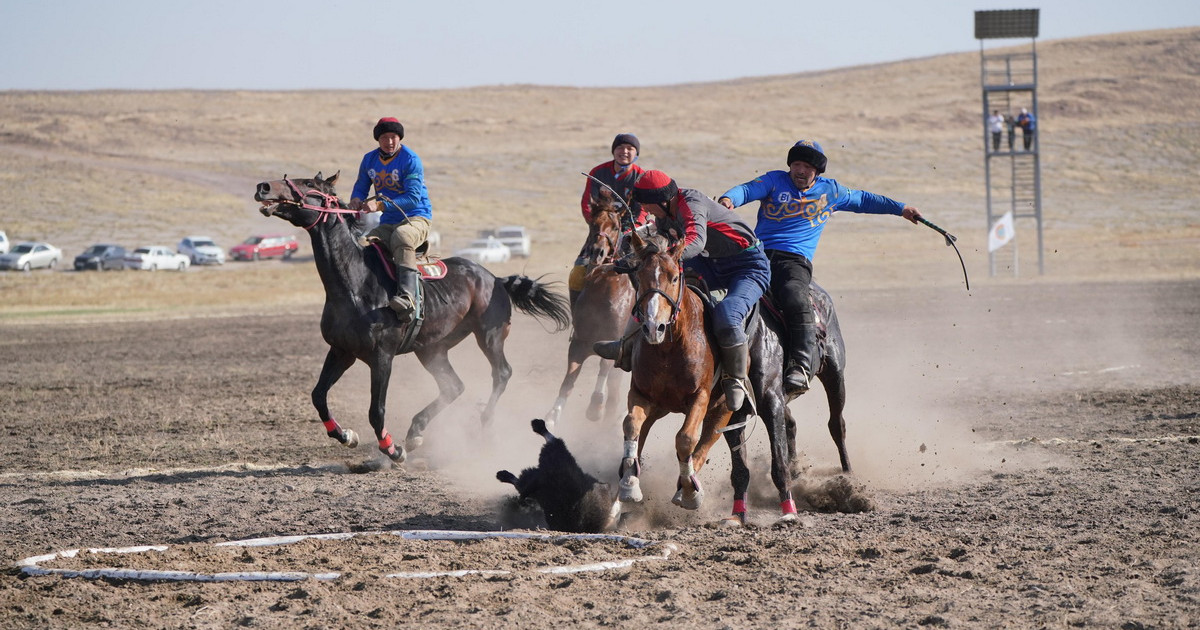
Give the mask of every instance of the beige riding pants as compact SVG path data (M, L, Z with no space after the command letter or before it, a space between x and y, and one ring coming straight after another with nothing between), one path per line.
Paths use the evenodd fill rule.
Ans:
M376 240L387 245L397 266L413 269L417 268L416 248L425 243L431 230L431 221L422 217L414 217L401 224L380 224L367 234L367 240Z

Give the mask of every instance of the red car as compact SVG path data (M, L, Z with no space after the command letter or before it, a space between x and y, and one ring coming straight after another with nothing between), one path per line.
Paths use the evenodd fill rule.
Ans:
M285 259L289 258L298 250L299 246L294 236L288 235L256 235L248 238L242 243L230 248L230 256L237 260L258 260L264 258L281 257Z

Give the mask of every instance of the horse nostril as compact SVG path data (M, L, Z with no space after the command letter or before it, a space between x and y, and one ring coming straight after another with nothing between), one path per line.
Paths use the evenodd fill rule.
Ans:
M261 201L270 191L270 184L265 182L258 184L256 190L256 198Z

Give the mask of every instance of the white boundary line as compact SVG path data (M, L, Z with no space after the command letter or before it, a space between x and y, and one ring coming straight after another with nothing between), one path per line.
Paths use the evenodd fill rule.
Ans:
M393 530L389 531L355 532L267 537L217 543L213 546L231 546L254 547L284 545L310 539L325 540L345 540L361 535L393 535L409 540L480 540L492 538L540 540L550 542L565 540L598 540L623 542L636 550L660 545L664 551L657 555L576 565L544 567L533 570L538 573L564 574L625 568L638 562L667 559L678 548L673 544L617 535L597 534L550 534L523 532L476 532L445 530ZM24 573L31 576L50 575L96 579L100 578L157 581L195 581L199 582L264 581L335 580L341 577L341 573L271 572L226 572L209 574L185 571L103 568L80 570L45 568L38 565L60 558L75 558L81 553L106 554L142 553L152 551L167 551L169 545L141 545L132 547L75 549L25 558L16 565ZM462 577L469 575L499 575L513 573L503 569L469 569L440 572L405 572L385 574L390 578Z
M1086 439L1060 438L1044 438L1032 437L1014 440L1008 440L993 442L991 444L1024 446L1031 445L1047 445L1106 443L1168 443L1191 442L1200 440L1200 436L1184 435L1176 436L1142 437L1117 437Z

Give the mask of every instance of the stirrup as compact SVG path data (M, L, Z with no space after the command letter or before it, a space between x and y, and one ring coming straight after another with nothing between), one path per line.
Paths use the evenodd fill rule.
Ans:
M593 351L602 358L614 361L614 367L623 371L628 372L632 372L632 354L631 349L625 349L626 339L612 341L599 342L593 343Z
M729 411L738 412L749 398L749 394L742 379L726 375L721 378L720 383L725 394L725 400L726 406Z
M622 340L615 340L611 341L603 341L595 342L592 348L595 353L602 358L615 361L620 358L621 352Z
M783 380L784 383L785 393L798 395L806 392L810 389L811 381L808 371L801 366L795 365L787 370Z
M414 319L416 311L415 302L409 295L399 294L389 299L389 306L396 314L399 320L407 322Z

